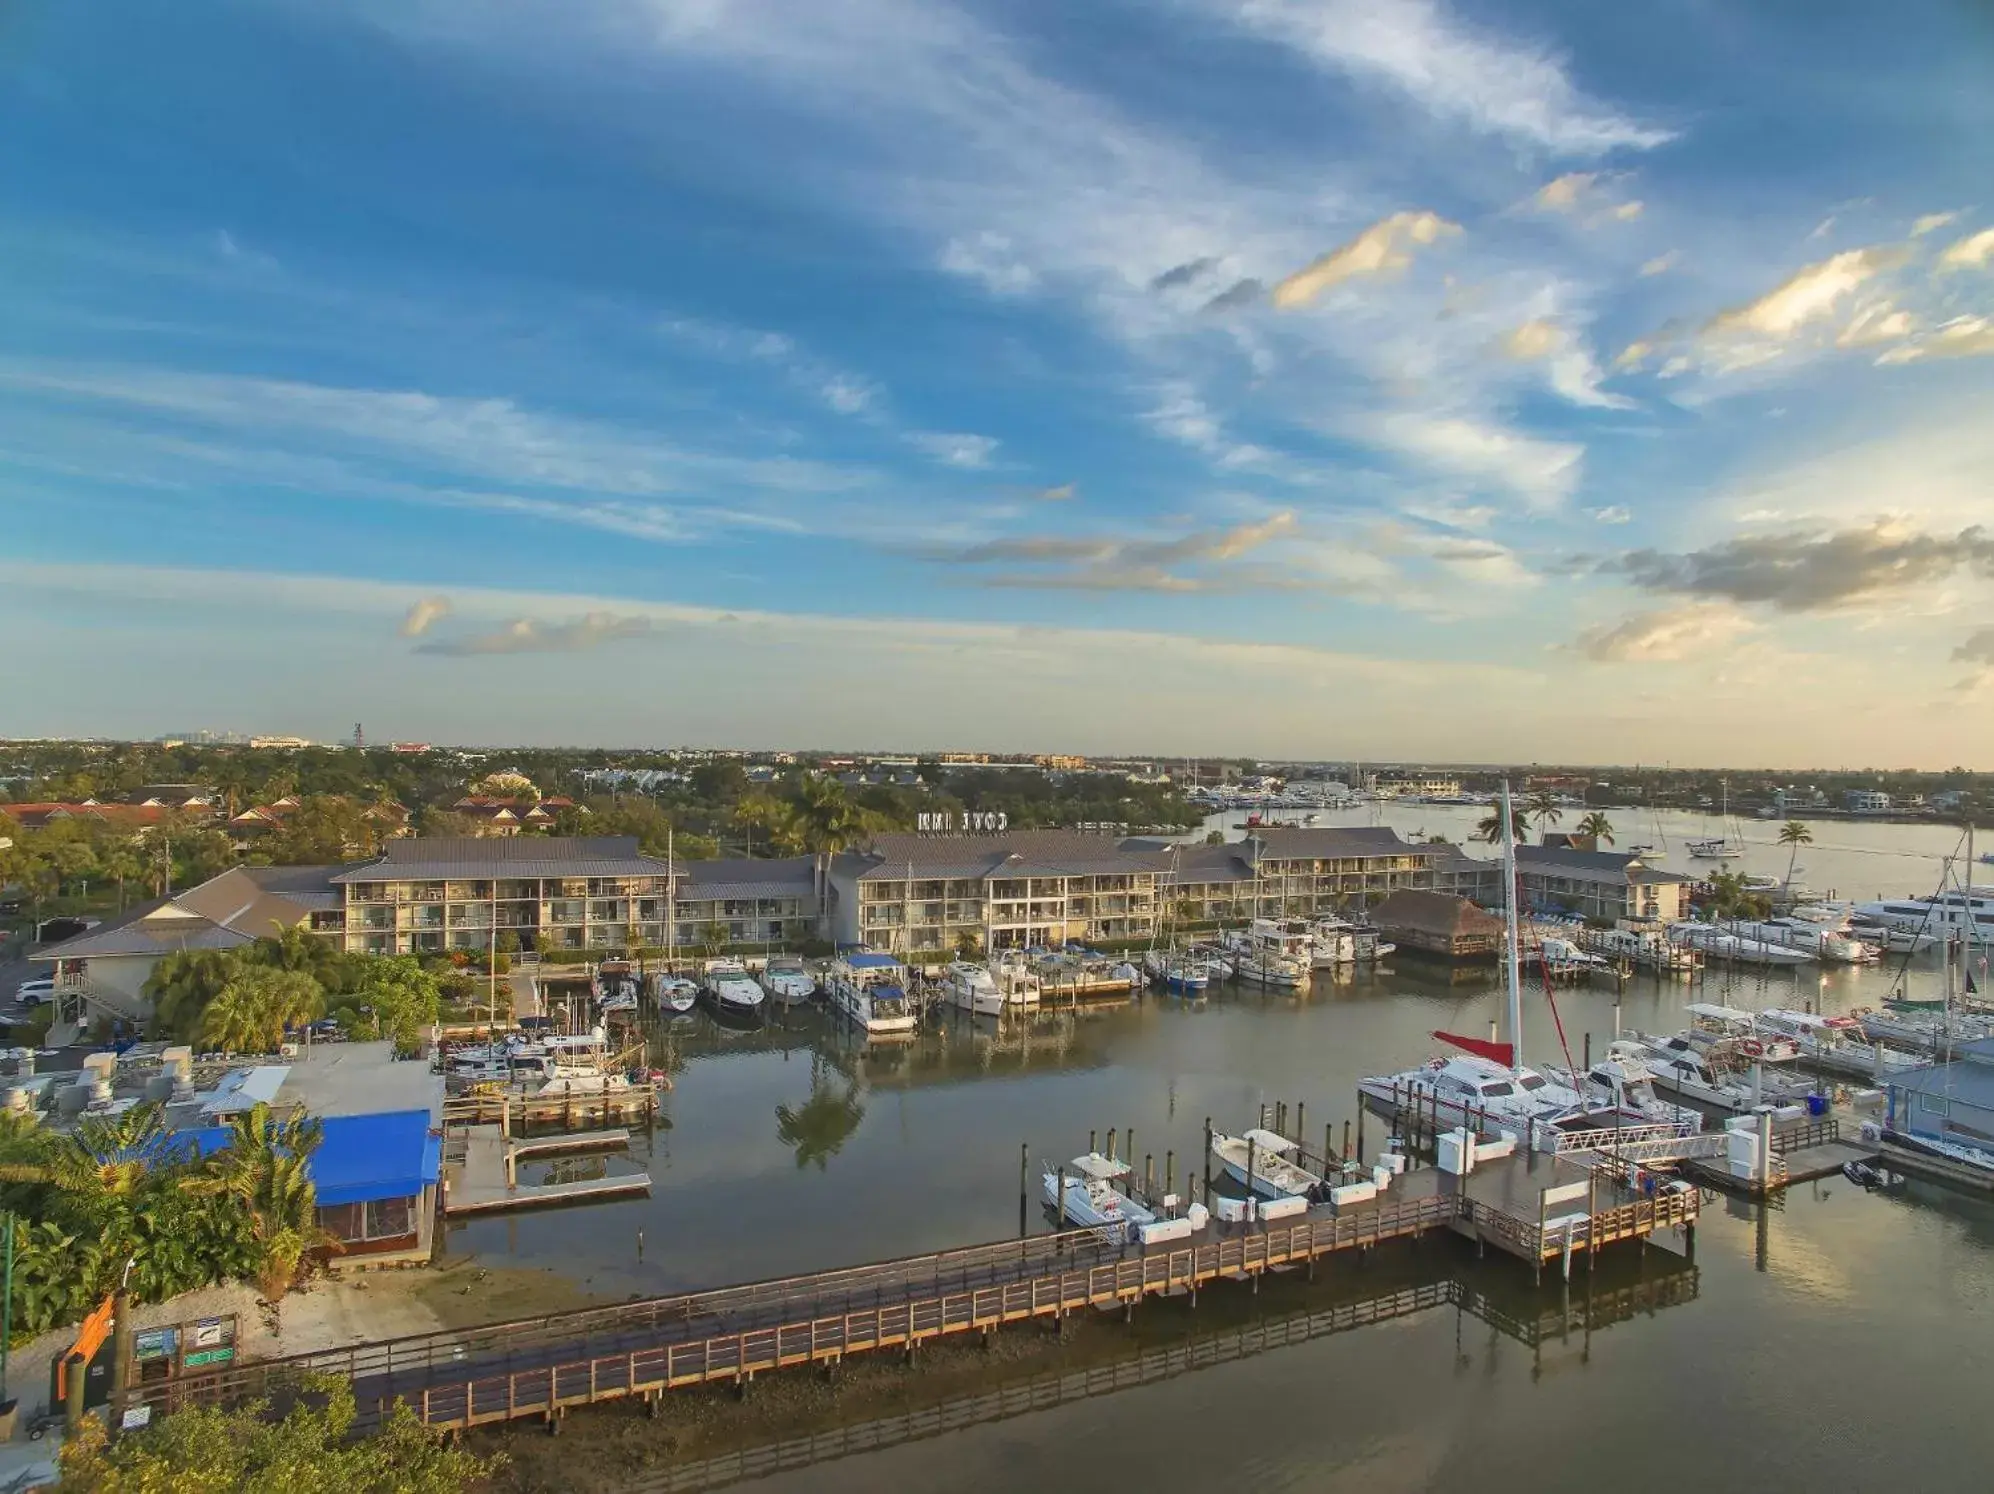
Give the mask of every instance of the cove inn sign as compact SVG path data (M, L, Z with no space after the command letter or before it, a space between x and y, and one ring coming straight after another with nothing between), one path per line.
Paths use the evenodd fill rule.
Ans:
M917 832L927 834L956 834L1000 832L1008 828L1008 815L1002 812L924 812L917 814Z

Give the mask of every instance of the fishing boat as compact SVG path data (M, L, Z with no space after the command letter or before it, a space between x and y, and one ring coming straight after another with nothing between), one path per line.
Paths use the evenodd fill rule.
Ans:
M1044 1168L1041 1187L1046 1204L1065 1222L1101 1230L1116 1241L1148 1245L1188 1238L1207 1224L1210 1215L1202 1204L1193 1203L1180 1215L1160 1216L1156 1210L1134 1199L1126 1189L1133 1170L1129 1164L1091 1152L1068 1162L1063 1169ZM1174 1208L1173 1200L1164 1200L1165 1208Z
M1255 1194L1269 1198L1299 1197L1315 1201L1323 1196L1324 1177L1303 1168L1288 1155L1296 1149L1295 1141L1265 1129L1255 1128L1237 1137L1213 1131L1210 1151L1228 1177Z
M801 957L792 955L771 955L766 962L760 980L760 985L770 1001L786 1007L808 1002L816 995L817 983Z
M1761 1033L1792 1041L1802 1058L1826 1069L1865 1078L1920 1066L1924 1060L1870 1043L1859 1018L1851 1016L1828 1016L1796 1010L1772 1008L1757 1013L1757 1027Z
M742 961L732 958L722 958L707 962L700 993L717 1019L739 1023L754 1023L763 1020L765 997L762 988L748 973Z
M1655 1091L1688 1102L1732 1113L1747 1113L1763 1105L1785 1106L1802 1104L1811 1086L1794 1076L1774 1073L1739 1057L1739 1047L1698 1047L1686 1033L1663 1039L1634 1032L1609 1044L1608 1056L1637 1060L1648 1070Z
M906 993L904 968L894 956L861 950L836 959L826 972L825 991L835 1009L870 1036L913 1033L917 1021Z
M945 998L950 1005L978 1016L1001 1016L1007 1005L1004 993L987 967L981 963L957 960L945 967L942 982Z
M1653 1073L1646 1061L1631 1049L1615 1052L1610 1044L1608 1053L1579 1075L1559 1068L1547 1068L1546 1072L1554 1081L1579 1091L1591 1108L1613 1113L1636 1123L1676 1125L1689 1134L1703 1129L1703 1116L1699 1111L1662 1099L1656 1092Z

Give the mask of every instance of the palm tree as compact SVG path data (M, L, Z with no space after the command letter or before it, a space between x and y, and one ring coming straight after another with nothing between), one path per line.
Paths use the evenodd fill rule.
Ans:
M46 1184L79 1200L92 1212L128 1205L141 1189L150 1170L162 1161L161 1149L169 1133L159 1104L143 1104L115 1116L86 1114L43 1160L0 1162L0 1182Z
M1812 843L1813 838L1810 830L1804 822L1789 820L1782 825L1777 837L1777 843L1790 846L1789 867L1785 883L1790 890L1795 870L1795 864L1800 846Z
M1614 845L1613 826L1604 812L1592 811L1576 826L1576 833L1591 840L1597 845Z
M1503 839L1501 810L1497 806L1477 824L1477 839L1493 845L1501 844ZM1525 809L1512 805L1510 837L1519 843L1528 839L1528 825Z
M146 869L137 855L129 846L118 846L104 854L100 861L100 874L116 882L118 889L118 905L120 912L124 908L126 883L141 877Z
M143 989L153 1002L155 1023L163 1032L185 1038L194 1036L204 1011L227 985L242 961L236 951L186 950L171 952L157 962Z
M1557 824L1562 817L1562 810L1551 790L1543 789L1531 795L1528 801L1528 812L1540 826Z
M812 778L803 784L796 813L806 850L834 853L847 849L864 835L867 825L865 813L851 801L843 786L834 779Z
M1751 891L1742 872L1724 870L1714 873L1710 879L1712 894L1710 910L1716 920L1750 919L1764 916L1769 910L1769 904L1763 895Z
M232 1120L230 1142L212 1156L201 1172L180 1185L195 1194L232 1199L244 1207L258 1251L257 1281L266 1299L274 1304L294 1283L308 1251L338 1244L316 1221L316 1194L308 1166L323 1136L320 1121L306 1117L277 1121L265 1103Z
M200 1041L212 1051L258 1053L274 1052L281 1046L286 1031L322 1015L324 995L321 985L307 973L262 967L239 968L201 1015L199 1026Z
M794 1152L797 1168L813 1163L821 1170L826 1170L829 1158L837 1153L862 1122L866 1111L854 1088L847 1084L842 1095L824 1082L819 1059L814 1056L810 1096L801 1107L776 1106L777 1138Z

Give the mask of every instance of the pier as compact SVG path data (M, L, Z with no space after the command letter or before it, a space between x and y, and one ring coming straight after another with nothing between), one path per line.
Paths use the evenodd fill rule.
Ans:
M443 1212L446 1218L487 1214L537 1206L598 1201L648 1193L652 1182L647 1173L577 1177L537 1184L519 1184L518 1163L525 1158L627 1150L631 1134L622 1128L533 1139L513 1138L498 1126L476 1125L466 1127L446 1150Z
M808 1365L833 1370L847 1355L885 1350L914 1355L933 1340L1040 1320L1055 1323L1084 1309L1129 1315L1150 1298L1182 1298L1195 1307L1200 1292L1223 1280L1254 1290L1267 1273L1307 1272L1333 1257L1363 1255L1376 1246L1443 1228L1520 1257L1537 1273L1557 1261L1569 1277L1573 1256L1674 1227L1690 1241L1700 1196L1692 1188L1642 1197L1568 1162L1517 1155L1490 1162L1466 1180L1423 1168L1396 1180L1390 1195L1338 1210L1319 1205L1292 1224L1215 1225L1203 1239L1144 1250L1124 1244L1116 1232L1081 1229L766 1282L248 1364L136 1392L162 1411L254 1398L302 1372L335 1373L351 1380L365 1422L372 1423L400 1398L431 1428L454 1429L538 1417L555 1427L572 1407L635 1397L657 1410L667 1391L729 1381L744 1392L758 1374Z

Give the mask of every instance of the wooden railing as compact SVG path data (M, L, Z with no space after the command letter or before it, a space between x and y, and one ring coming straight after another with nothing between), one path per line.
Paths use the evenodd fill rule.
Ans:
M1775 1128L1772 1135L1772 1151L1777 1154L1784 1154L1840 1140L1840 1121L1835 1118L1815 1118Z

